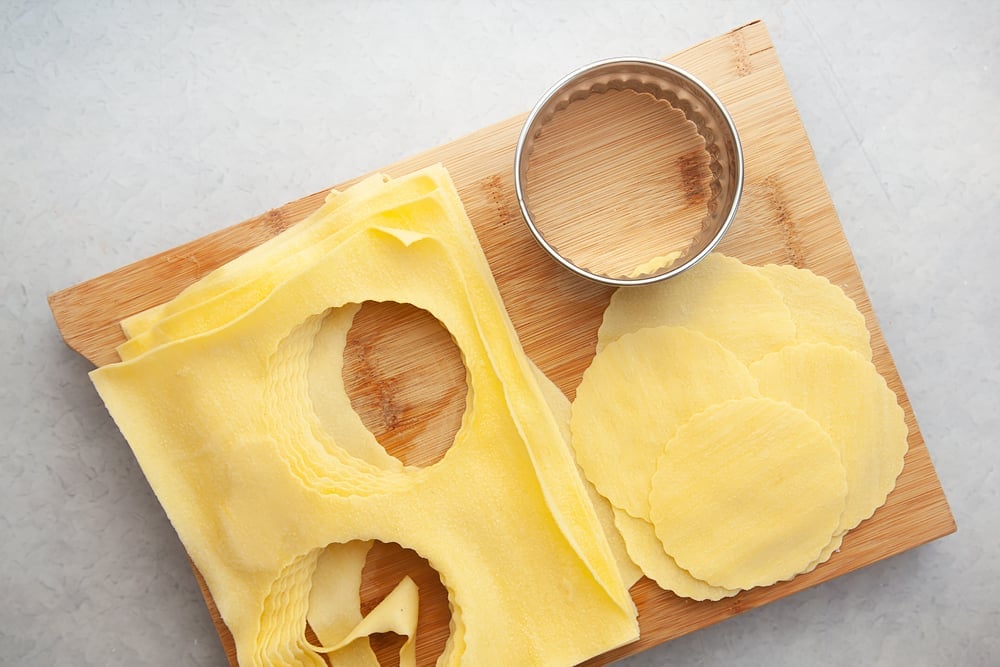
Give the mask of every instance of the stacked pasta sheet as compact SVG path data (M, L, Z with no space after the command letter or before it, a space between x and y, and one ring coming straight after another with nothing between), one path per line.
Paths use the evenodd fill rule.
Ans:
M448 591L452 618L449 639L439 664L502 665L571 665L637 638L635 610L565 436L569 402L528 362L507 317L488 266L447 171L436 166L396 180L376 176L329 198L315 214L188 288L170 302L122 323L130 339L119 349L123 361L94 371L91 378L124 434L231 630L242 665L322 665L325 653L333 664L375 664L366 637L387 630L410 637L401 650L402 664L413 664L417 587L406 577L368 616L360 613L358 587L368 545L374 540L399 543L426 558ZM326 357L341 348L354 313L364 301L396 301L426 310L449 329L467 367L467 410L451 448L436 465L409 468L388 454L359 420L334 372L325 387L336 394L320 420L309 398L310 358L321 339ZM307 621L320 643L305 639Z

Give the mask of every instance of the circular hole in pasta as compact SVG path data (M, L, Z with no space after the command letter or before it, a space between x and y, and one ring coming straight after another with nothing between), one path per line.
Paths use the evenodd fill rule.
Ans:
M452 613L447 592L438 574L427 561L414 551L396 543L376 541L356 541L330 544L319 553L310 588L305 638L313 647L326 646L319 654L330 664L370 664L374 656L382 666L400 664L401 649L412 636L412 648L418 664L434 664L446 650Z
M353 409L386 452L408 466L426 467L440 461L453 443L466 409L468 389L465 368L460 351L447 329L430 313L411 305L392 302L365 302L355 315L347 335L343 355L342 381Z

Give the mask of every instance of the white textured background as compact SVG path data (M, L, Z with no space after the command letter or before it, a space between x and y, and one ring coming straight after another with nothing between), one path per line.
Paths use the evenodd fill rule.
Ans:
M0 568L0 665L223 665L224 658L182 550L127 448L85 377L90 365L63 346L45 303L47 294L526 110L549 84L574 67L602 57L628 54L661 57L759 17L766 21L960 528L957 534L637 656L627 665L999 665L1000 661L1000 501L998 497L1000 220L1000 48L1000 2L973 1L826 3L794 1L700 2L241 2L67 2L0 1L0 309Z

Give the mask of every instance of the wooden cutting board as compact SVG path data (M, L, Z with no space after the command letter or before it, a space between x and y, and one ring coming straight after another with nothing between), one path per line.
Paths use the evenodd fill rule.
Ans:
M631 589L640 613L641 639L587 663L597 665L618 659L949 534L957 529L905 392L880 329L764 24L754 22L671 56L669 61L695 74L713 88L729 109L741 134L746 158L746 185L739 215L719 250L753 264L788 263L814 270L845 290L868 320L876 365L903 406L909 431L909 450L895 490L875 516L847 535L840 552L808 575L717 602L693 602L663 591L644 578ZM381 170L393 177L441 161L453 176L527 354L571 397L593 355L597 329L612 289L581 280L556 266L529 237L521 220L513 190L513 150L524 117L519 116ZM450 339L430 317L396 305L366 305L351 331L345 375L356 409L388 449L410 463L431 463L446 449L465 405L460 359ZM320 205L324 191L50 296L50 306L66 343L99 366L117 361L115 346L124 340L118 323L122 318L164 302L204 274L289 227ZM444 593L427 564L395 545L378 545L370 555L363 582L363 603L369 608L405 573L415 573L422 591L419 662L431 665L447 634L449 613ZM235 664L232 642L202 583L203 591L231 660ZM373 642L382 658L394 652L392 637ZM399 327L402 317L410 318L411 326Z

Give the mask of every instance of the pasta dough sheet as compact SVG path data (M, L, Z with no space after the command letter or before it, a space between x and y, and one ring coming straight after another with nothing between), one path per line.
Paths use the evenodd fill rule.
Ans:
M235 269L221 272L171 305L132 321L129 360L93 371L92 378L206 583L233 637L241 665L323 664L318 651L354 650L369 632L391 629L408 634L416 591L404 579L390 603L359 620L353 597L336 592L350 583L329 579L329 547L373 540L398 543L427 559L448 590L453 628L441 664L573 664L635 639L638 631L633 604L563 434L533 368L520 347L474 233L445 169L436 166L397 181L379 178L353 206L350 191L334 196L328 204L348 196L348 204L327 211ZM427 311L447 327L463 354L469 387L467 411L451 448L437 464L422 468L396 465L371 453L374 446L342 400L325 405L323 420L315 414L309 396L309 362L319 334L327 327L324 355L337 354L338 314L369 300L408 303ZM308 645L302 632L308 617L316 619L323 647ZM325 594L343 596L345 607L335 614L314 599ZM340 419L352 422L342 429L325 426ZM364 206L364 197L376 197L379 205Z

